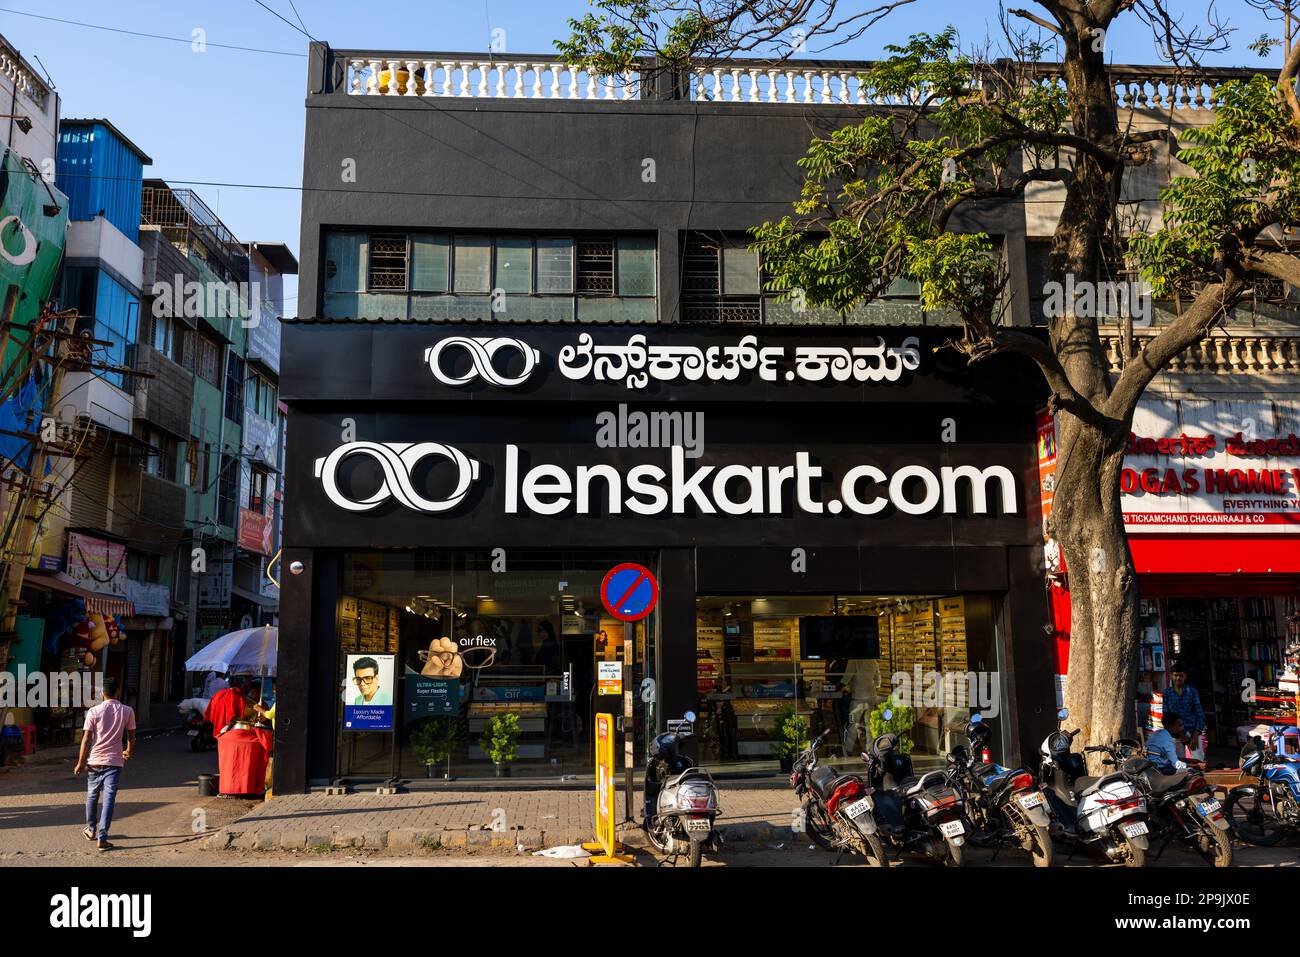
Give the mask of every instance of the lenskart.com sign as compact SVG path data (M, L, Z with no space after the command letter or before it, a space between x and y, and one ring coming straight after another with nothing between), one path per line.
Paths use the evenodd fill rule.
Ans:
M879 515L891 508L904 515L1015 514L1018 508L1015 475L1006 465L958 463L936 467L914 462L889 470L867 462L850 463L836 474L815 460L813 451L795 449L764 455L784 459L775 465L740 461L703 463L705 420L704 413L631 411L621 405L617 411L600 412L595 419L595 448L664 449L668 461L633 464L566 460L534 462L534 451L517 443L504 443L503 462L491 471L499 494L493 497L506 515L698 515L702 516ZM470 500L486 473L484 465L460 448L437 441L356 441L343 443L313 462L314 476L329 501L344 511L365 514L391 502L417 513L448 515ZM436 494L429 487L429 466L441 466L441 491ZM344 473L364 459L368 481Z
M852 346L823 344L790 346L763 345L755 335L745 335L734 344L709 346L651 344L645 334L632 334L624 344L597 344L590 333L583 332L574 343L562 346L556 358L556 368L565 380L622 383L628 390L643 390L653 383L744 383L754 380L767 383L857 383L898 382L905 371L916 371L920 366L919 338L910 335L894 346L881 337L874 344ZM480 381L504 390L526 385L543 362L542 352L524 339L511 336L471 336L453 335L424 350L424 360L436 382L456 388Z

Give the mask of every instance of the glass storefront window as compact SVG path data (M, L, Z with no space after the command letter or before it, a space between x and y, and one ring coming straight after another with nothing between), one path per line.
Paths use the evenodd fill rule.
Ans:
M1003 697L995 634L996 600L986 596L895 596L743 597L699 597L697 604L697 684L701 761L733 770L771 771L777 764L778 723L796 716L808 725L802 743L829 728L827 756L854 762L883 726L885 709L894 712L888 729L907 735L917 770L940 765L952 746L966 742L962 731L972 714L980 711L1000 741Z
M591 730L596 712L623 714L623 693L601 694L597 678L600 662L622 662L625 642L632 643L634 688L653 659L654 616L629 626L604 614L598 588L609 569L623 561L651 562L654 555L598 552L511 552L506 570L494 570L490 554L425 550L353 552L344 557L337 613L339 704L338 775L369 778L490 777L497 770L479 742L493 717L513 714L518 720L517 756L510 764L511 777L551 777L593 773ZM348 655L395 655L393 672L396 739L388 731L342 731L344 694L355 693L346 672ZM426 703L431 686L448 705L445 709Z

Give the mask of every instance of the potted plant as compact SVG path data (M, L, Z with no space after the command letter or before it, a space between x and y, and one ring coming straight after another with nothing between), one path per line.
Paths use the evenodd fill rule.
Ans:
M511 712L490 717L479 742L480 746L493 762L498 777L509 776L510 772L509 764L516 758L518 751L518 742L521 732L518 715Z
M427 777L434 777L433 767L448 758L457 741L457 723L455 718L443 716L426 719L411 733L410 742L418 760L426 766Z
M898 753L905 755L913 751L914 743L911 738L911 732L916 720L916 712L912 707L896 704L887 699L875 707L870 716L870 728L873 739L883 734L891 732L899 737Z
M775 740L772 749L778 760L781 771L787 774L792 771L794 761L807 745L807 738L809 727L808 721L797 713L796 709L790 705L784 705L777 713L774 728Z

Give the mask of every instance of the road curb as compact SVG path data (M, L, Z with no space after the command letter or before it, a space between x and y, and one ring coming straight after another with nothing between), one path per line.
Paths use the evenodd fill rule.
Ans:
M215 832L202 843L204 850L281 851L290 849L318 853L347 849L403 851L450 849L519 849L530 851L591 841L593 834L571 828L550 829L521 828L496 831L486 828L446 829L412 828L358 831L339 828L326 833L292 829L263 830L228 827ZM759 844L791 839L791 832L768 823L722 825L719 829L727 845ZM640 827L628 826L619 829L618 839L630 847L645 848L649 843Z

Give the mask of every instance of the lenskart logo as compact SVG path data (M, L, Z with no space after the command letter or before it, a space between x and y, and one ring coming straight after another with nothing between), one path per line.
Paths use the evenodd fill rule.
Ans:
M410 509L423 512L443 512L455 508L467 495L473 482L479 478L479 463L453 447L436 443L383 443L356 441L338 447L327 456L314 460L314 474L319 479L328 498L338 507L353 512L371 511L393 497ZM365 498L351 499L338 488L338 471L345 459L357 455L369 456L379 464L384 476L379 488ZM414 487L412 473L422 460L431 455L444 457L457 468L457 479L454 489L448 497L436 501L422 496Z
M424 357L435 379L448 386L463 386L479 378L493 385L503 388L514 388L526 382L540 360L540 353L522 340L506 337L479 337L452 336L425 350ZM449 349L462 350L468 354L472 364L470 369L459 375L448 374L443 365L443 354ZM523 359L523 369L515 375L507 375L500 372L494 363L496 355L502 348L517 354Z
M971 514L1016 513L1017 499L1014 475L1006 466L944 466L936 470L920 465L907 465L890 474L868 464L849 468L836 483L807 452L796 452L793 464L777 466L711 465L691 467L682 446L671 447L668 469L652 464L637 465L624 472L608 464L564 466L542 463L526 470L520 467L520 446L510 444L505 447L503 502L505 514L557 515L570 510L579 515L632 513L645 516L666 514L782 515L788 508L816 515L837 514L875 515L890 507L906 515L955 514L967 508ZM479 464L455 448L433 443L406 444L355 442L340 447L315 463L315 472L331 501L348 511L365 512L393 497L415 512L445 512L460 504L479 475ZM411 475L416 465L428 455L443 455L458 467L458 482L449 497L432 501L416 491ZM363 498L351 499L338 488L337 471L347 457L362 454L374 457L385 473L379 489Z

